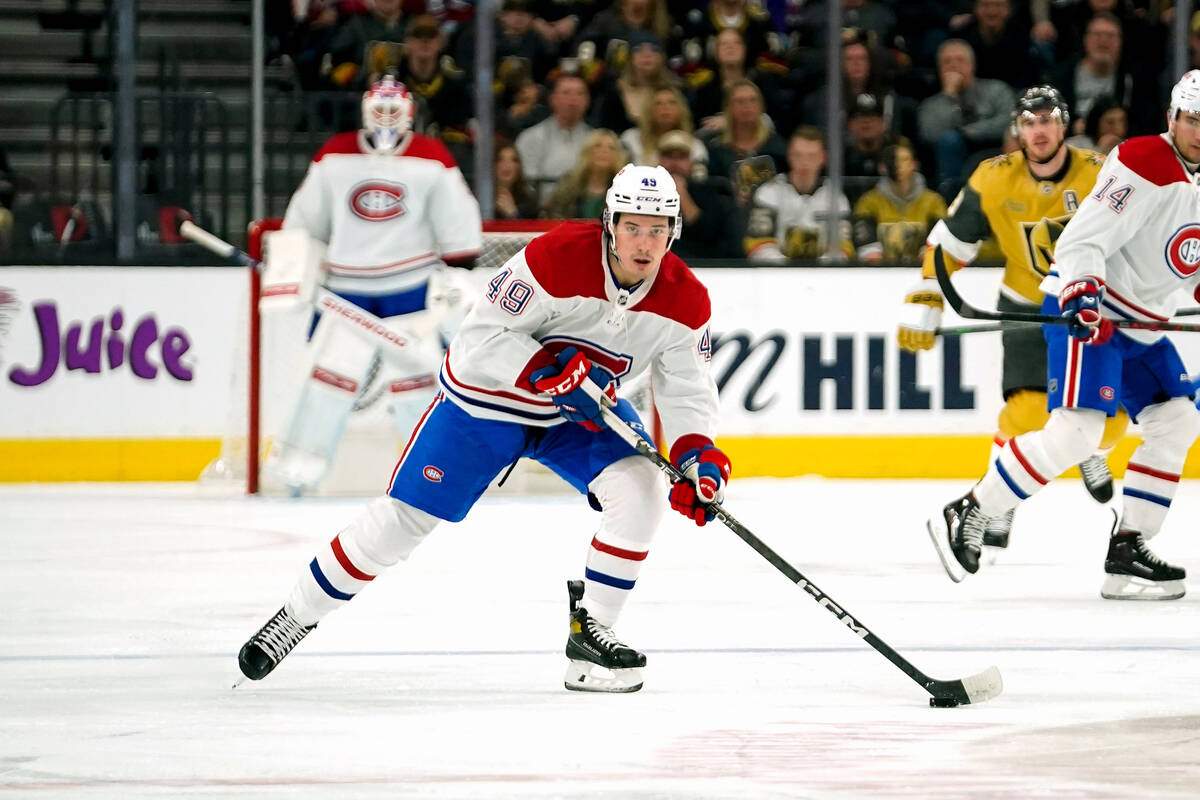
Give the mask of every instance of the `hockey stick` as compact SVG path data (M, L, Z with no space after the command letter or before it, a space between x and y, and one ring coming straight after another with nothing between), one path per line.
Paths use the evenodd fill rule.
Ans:
M937 680L927 676L889 646L751 532L720 505L713 502L708 508L715 517L820 605L828 610L855 635L864 640L928 692L931 696L930 705L936 707L953 707L961 704L980 703L998 696L1004 689L1000 672L993 666L975 675L955 680ZM673 482L687 480L684 474L609 408L605 406L602 410L607 425L640 454L648 459Z
M1073 320L1069 317L1046 315L1034 312L1008 311L995 311L978 308L966 302L953 286L945 264L942 248L939 244L935 250L934 265L938 283L948 304L960 316L966 319L975 319L1005 322L1024 322L1055 325L1071 325ZM1167 321L1159 322L1125 319L1109 319L1113 327L1154 331L1175 332L1200 332L1200 324L1174 323Z
M1003 331L1032 324L1019 322L1009 323L1001 322L976 325L966 325L951 327L939 327L934 330L935 336L956 336L974 333Z

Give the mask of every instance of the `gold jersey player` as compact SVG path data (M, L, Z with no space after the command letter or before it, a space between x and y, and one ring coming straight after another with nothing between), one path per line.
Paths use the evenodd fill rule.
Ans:
M1060 92L1050 85L1027 88L1014 105L1013 130L1021 150L985 161L976 169L949 209L949 216L935 225L928 238L922 268L922 282L907 295L898 334L900 348L913 352L932 348L943 308L943 298L935 277L933 261L934 246L941 245L951 272L974 260L984 239L994 234L1006 261L996 308L1005 311L1039 311L1044 294L1037 288L1049 270L1055 240L1084 197L1091 192L1104 160L1098 153L1065 144L1070 112ZM1002 332L1003 358L1002 388L1004 400L989 461L993 460L1008 439L1043 427L1048 418L1046 342L1039 326L1019 326ZM1096 454L1079 464L1087 491L1102 504L1112 498L1112 476L1102 455ZM1011 510L989 521L982 542L996 548L1006 548L1014 514ZM1129 422L1124 411L1108 420L1101 447L1105 451L1118 442Z

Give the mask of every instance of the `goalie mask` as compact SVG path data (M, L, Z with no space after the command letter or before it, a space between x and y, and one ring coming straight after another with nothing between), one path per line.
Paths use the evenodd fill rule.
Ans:
M674 180L670 173L662 166L649 166L627 165L620 170L614 178L607 192L602 221L605 231L612 240L616 223L621 213L668 217L671 219L671 245L679 238L682 226L680 210L680 199Z
M373 152L386 154L394 152L411 131L415 114L415 103L408 89L389 75L374 84L364 93L362 101L362 123L367 145Z

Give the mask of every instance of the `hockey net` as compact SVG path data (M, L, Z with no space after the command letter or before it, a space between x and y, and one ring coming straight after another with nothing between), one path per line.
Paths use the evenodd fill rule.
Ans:
M259 288L258 274L251 269L249 312L239 318L242 329L235 339L244 345L244 352L235 353L235 363L244 365L231 376L231 401L219 456L204 469L201 482L242 486L247 493L286 494L262 474L261 465L271 438L270 432L277 429L295 397L286 395L293 390L264 385L264 360L298 358L296 348L282 349L273 346L271 331L263 329L258 311ZM349 422L333 469L314 494L326 496L374 494L383 491L403 445L381 403L357 407ZM483 246L471 275L479 277L481 289L485 279L533 239L558 223L546 220L484 221ZM261 262L265 234L280 228L282 219L274 218L253 221L248 229L247 253ZM519 475L507 485L520 491L522 479ZM297 365L297 373L303 372L303 365Z

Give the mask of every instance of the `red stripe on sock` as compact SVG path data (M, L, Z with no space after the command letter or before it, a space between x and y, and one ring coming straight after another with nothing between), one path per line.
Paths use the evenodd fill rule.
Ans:
M1008 446L1016 459L1024 470L1041 485L1045 485L1048 482L1032 467L1018 447L1016 438L1009 441Z
M361 581L369 581L373 580L375 576L364 573L353 565L346 554L340 542L340 534L332 540L331 547L337 561L350 576Z
M591 543L591 547L601 552L631 561L644 561L648 554L648 551L633 551L615 547L600 541L594 537Z
M1130 461L1127 465L1127 471L1137 472L1152 477L1172 482L1178 482L1180 479L1180 475L1153 469Z

